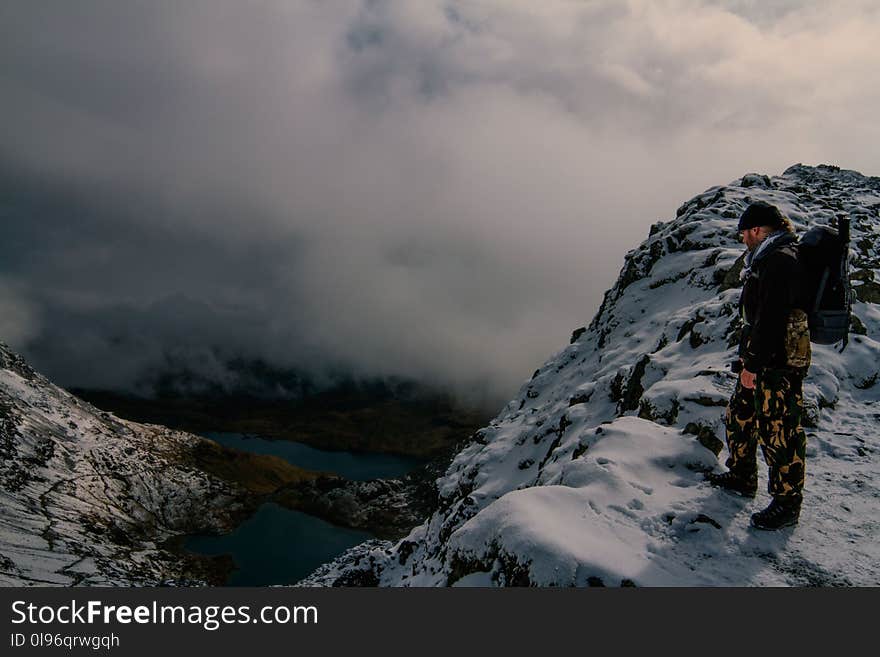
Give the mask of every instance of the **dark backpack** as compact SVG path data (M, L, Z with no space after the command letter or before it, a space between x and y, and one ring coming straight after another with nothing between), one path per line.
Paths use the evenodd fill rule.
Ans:
M814 226L803 234L798 243L798 258L804 268L805 280L803 300L808 318L811 342L829 345L843 340L841 351L847 346L851 312L851 288L849 276L849 255L850 225L848 218L844 217L838 220L839 229L825 225Z

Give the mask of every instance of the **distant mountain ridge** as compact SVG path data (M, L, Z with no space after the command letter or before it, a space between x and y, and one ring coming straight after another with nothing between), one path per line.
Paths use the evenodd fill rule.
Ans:
M305 585L445 586L450 585L880 585L880 437L876 428L880 419L880 248L880 179L826 165L814 167L797 164L777 176L750 174L727 185L710 188L683 204L671 220L653 225L646 241L626 255L622 271L589 326L574 331L570 344L552 356L489 425L473 434L438 481L438 509L407 537L394 543L374 541L357 546L301 582ZM812 369L805 383L805 424L808 434L807 484L801 526L774 534L748 529L748 515L769 500L764 491L753 504L706 486L703 473L719 466L716 454L722 448L724 407L736 381L729 369L742 326L737 312L743 249L736 236L736 220L747 205L757 199L777 204L800 232L813 223L829 223L846 214L852 221L854 320L849 346L844 352L814 345Z

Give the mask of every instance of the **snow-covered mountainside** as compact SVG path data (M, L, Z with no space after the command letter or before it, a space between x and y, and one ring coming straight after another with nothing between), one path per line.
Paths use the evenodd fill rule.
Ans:
M0 342L0 585L154 585L163 583L193 584L203 582L209 566L196 558L188 559L163 548L163 540L189 532L229 530L240 519L242 491L192 466L190 453L201 438L157 426L128 422L101 411L51 384Z
M548 359L490 425L474 434L438 481L439 509L400 542L365 542L312 574L303 585L375 584L396 586L449 585L880 585L880 384L880 249L880 179L833 167L795 165L776 177L751 174L726 186L714 187L685 203L671 221L654 224L645 243L626 255L623 270L588 328L576 330L569 345ZM845 352L814 345L813 364L804 386L808 451L805 500L799 527L765 533L748 527L749 515L770 502L763 490L755 501L735 497L706 485L703 473L723 464L723 412L736 380L728 365L734 357L740 326L737 310L743 249L736 236L736 220L750 201L765 200L778 205L799 230L846 214L852 218L853 279L857 296L853 333ZM760 463L760 477L766 482L766 467Z

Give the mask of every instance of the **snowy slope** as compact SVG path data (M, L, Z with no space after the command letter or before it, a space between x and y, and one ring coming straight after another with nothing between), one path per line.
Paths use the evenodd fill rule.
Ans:
M796 165L774 178L751 174L726 186L711 188L683 205L672 220L654 225L646 242L626 256L622 273L588 328L574 332L572 343L548 359L491 424L475 434L438 481L439 509L398 543L372 541L356 547L304 580L303 585L375 584L395 586L454 585L880 585L880 430L880 373L880 289L878 285L880 180L833 167ZM740 325L736 309L743 246L736 240L736 219L749 202L761 199L777 204L801 231L811 223L827 223L842 212L852 217L856 320L849 346L841 355L831 347L814 347L813 364L805 385L808 444L807 479L801 525L778 532L762 532L748 528L749 515L770 502L765 491L754 501L734 497L704 484L704 472L724 462L722 415L736 379L727 366L734 356ZM766 482L766 468L760 463L761 482Z
M0 585L155 585L170 579L179 583L198 583L199 562L190 563L161 547L160 541L187 532L229 529L239 506L240 491L186 464L187 456L198 437L153 425L143 425L121 420L73 397L30 369L21 358L0 342L0 558Z

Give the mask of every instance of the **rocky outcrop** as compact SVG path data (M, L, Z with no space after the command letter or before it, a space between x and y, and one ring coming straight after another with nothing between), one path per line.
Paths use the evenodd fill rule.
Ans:
M366 481L353 481L338 477L320 477L279 489L269 498L280 504L321 518L338 525L365 530L382 539L399 539L424 520L436 507L437 492L434 482L442 471L438 472L439 460L397 479L377 479Z
M250 509L244 489L192 466L192 453L202 438L157 426L133 424L97 409L51 384L0 342L0 517L0 585L135 585L220 583L229 564L179 553L171 548L175 537L185 533L229 531Z

